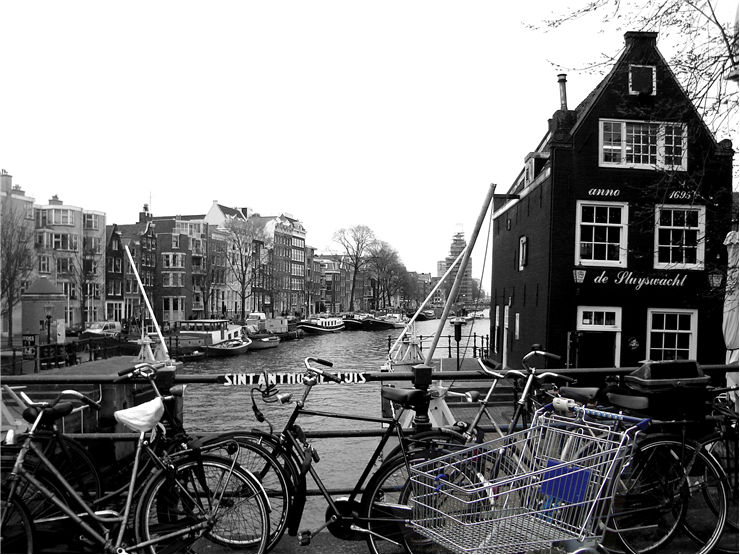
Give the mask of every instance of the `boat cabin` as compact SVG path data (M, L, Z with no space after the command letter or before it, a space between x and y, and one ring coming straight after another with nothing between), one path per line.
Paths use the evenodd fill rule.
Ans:
M180 336L199 339L203 341L203 345L214 344L233 339L239 339L242 335L241 326L233 324L224 319L204 319L202 320L185 320L176 322L173 331Z

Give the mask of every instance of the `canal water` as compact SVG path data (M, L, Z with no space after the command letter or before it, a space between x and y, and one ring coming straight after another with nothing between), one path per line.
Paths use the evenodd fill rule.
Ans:
M183 374L234 374L300 372L304 370L303 360L309 356L331 361L335 372L378 371L386 360L390 338L394 342L403 329L377 331L349 331L315 336L307 335L302 339L282 342L277 348L250 352L243 356L212 359L184 364ZM257 423L252 412L249 385L230 386L211 384L190 384L185 395L185 425L189 432L224 432L257 428L267 430L267 425ZM329 488L352 488L377 444L378 438L335 438L311 440L322 458L316 467ZM360 384L328 384L313 387L305 407L316 410L379 417L381 409L379 382ZM298 421L304 430L377 429L378 424L314 417L303 417ZM467 343L470 347L467 356L472 357L473 333L478 334L477 345L481 346L481 337L489 334L490 320L480 319L462 327L461 356ZM294 405L263 404L259 399L260 408L276 429L281 430ZM302 528L315 528L322 523L326 505L323 498L314 498L307 504ZM454 327L446 323L435 353L435 358L456 356L454 337L448 341L448 336L454 336ZM423 337L421 344L425 353L441 320L417 322L414 335ZM295 400L300 394L303 386L280 384L280 393L292 393ZM309 489L316 488L309 480ZM411 386L400 382L399 387Z

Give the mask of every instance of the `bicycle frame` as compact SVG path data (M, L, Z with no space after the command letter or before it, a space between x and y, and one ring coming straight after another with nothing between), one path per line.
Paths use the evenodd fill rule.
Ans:
M304 408L305 399L310 389L308 389L300 402L296 403L295 407L280 436L281 442L279 447L272 451L274 455L281 449L285 450L286 456L298 461L302 461L302 465L299 470L301 478L305 478L306 473L310 474L325 499L338 519L344 519L335 501L312 463L315 451L312 446L305 441L305 437L296 422L300 416L317 416L327 418L365 422L386 425L386 430L354 486L348 500L349 503L354 503L362 492L364 485L371 473L374 465L391 437L395 435L399 439L399 444L403 444L403 431L397 420L405 411L401 410L396 418L378 418L320 411L316 411ZM302 487L304 499L298 502L299 510L298 514L293 515L289 518L297 528L302 519L303 507L305 500L305 490ZM406 458L406 450L402 449L402 452Z

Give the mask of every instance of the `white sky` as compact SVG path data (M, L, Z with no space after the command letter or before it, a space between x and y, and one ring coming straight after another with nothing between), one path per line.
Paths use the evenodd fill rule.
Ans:
M0 5L0 163L39 205L56 193L65 203L107 213L107 223L134 223L144 202L158 215L206 213L214 199L227 206L248 206L264 216L287 212L305 222L308 243L323 252L339 250L331 238L337 229L363 223L396 249L409 270L436 273L436 262L447 256L453 233L461 229L469 237L491 182L503 194L516 178L526 154L537 146L559 101L555 63L575 68L595 59L600 52L616 53L623 44L622 33L587 24L548 33L528 31L523 25L567 4L550 1L401 1L77 2L3 1ZM569 72L568 105L573 109L601 78ZM487 223L474 255L473 276L480 278ZM483 286L489 290L488 271Z

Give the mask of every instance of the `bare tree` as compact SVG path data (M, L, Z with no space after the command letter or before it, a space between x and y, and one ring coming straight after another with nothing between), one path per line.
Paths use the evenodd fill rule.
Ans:
M347 261L352 274L349 311L354 311L355 292L357 277L360 271L364 268L367 263L367 256L370 247L375 241L375 236L372 230L368 227L364 225L357 225L350 228L343 228L336 232L333 240L341 245L347 258Z
M374 278L376 283L374 294L376 298L376 308L386 307L392 303L392 297L399 292L402 286L404 276L407 272L405 267L402 263L397 252L387 242L381 241L374 241L368 249L367 266Z
M2 266L0 275L2 298L2 313L7 315L8 325L8 346L13 346L13 309L20 300L21 291L23 284L29 277L32 271L34 254L33 245L33 228L25 225L24 216L10 201L5 201L2 208L2 223L0 229L0 243Z
M589 16L600 17L602 25L615 26L618 30L659 31L662 38L670 42L674 50L667 61L681 84L711 130L715 133L728 124L732 133L738 106L738 27L730 21L721 21L716 11L718 0L585 0L582 5L528 27L539 30L554 30L576 20ZM602 59L589 65L588 70L596 70L613 65L616 55L602 55Z
M255 260L257 251L255 242L264 241L264 231L261 225L255 220L249 219L245 220L237 219L231 219L224 224L228 235L228 243L227 262L237 288L236 290L240 300L240 315L243 322L246 317L246 301L252 294L252 286L257 275L254 271L255 264L260 262Z

